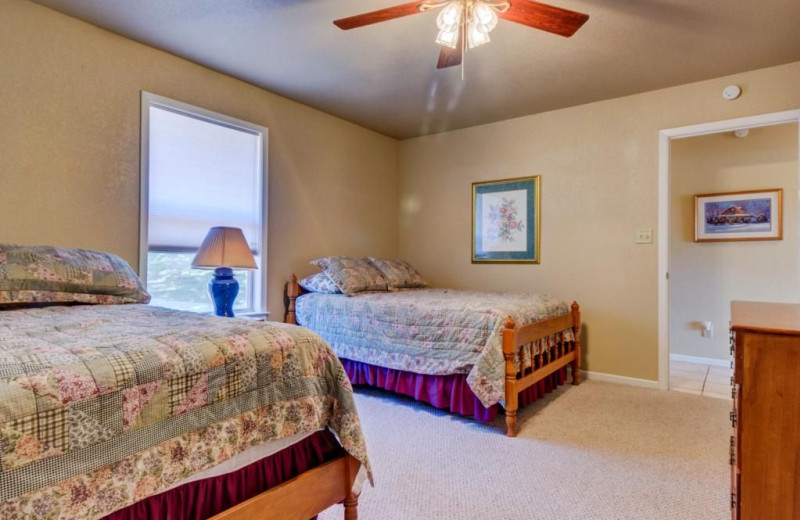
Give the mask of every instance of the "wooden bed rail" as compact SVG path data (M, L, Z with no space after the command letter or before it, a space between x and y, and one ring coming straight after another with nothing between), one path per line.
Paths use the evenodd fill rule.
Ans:
M553 318L517 327L511 316L507 319L503 333L503 353L505 360L505 407L507 435L513 437L517 436L516 421L519 392L533 385L567 365L571 366L573 386L580 383L580 362L581 356L580 333L580 311L578 303L573 301L570 313ZM556 342L545 352L540 348L537 354L533 342L555 336ZM564 332L571 329L574 336L574 342L564 341ZM525 354L527 352L531 367L525 367Z
M358 497L351 491L361 464L350 455L346 453L338 457L299 475L288 481L213 516L210 520L307 520L335 504L344 502L344 520L357 520Z

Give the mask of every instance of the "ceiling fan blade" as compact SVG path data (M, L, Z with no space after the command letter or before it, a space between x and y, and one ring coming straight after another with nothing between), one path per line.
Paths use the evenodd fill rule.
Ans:
M462 47L461 40L460 37L456 48L452 48L444 46L441 46L441 48L437 64L437 69L442 69L460 65L462 62Z
M518 23L566 37L572 36L588 19L589 15L548 5L531 0L510 0L510 6L507 11L498 15L502 19Z
M348 30L360 27L422 12L420 8L427 2L423 1L416 1L408 3L345 18L336 20L332 23L343 30Z

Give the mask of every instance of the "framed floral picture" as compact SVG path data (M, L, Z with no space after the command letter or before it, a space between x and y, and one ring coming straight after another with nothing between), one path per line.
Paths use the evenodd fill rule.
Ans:
M486 182L477 182L472 184L473 211L472 216L472 263L540 263L540 176L527 177Z
M764 190L695 195L695 242L745 241L760 240L782 240L782 189Z

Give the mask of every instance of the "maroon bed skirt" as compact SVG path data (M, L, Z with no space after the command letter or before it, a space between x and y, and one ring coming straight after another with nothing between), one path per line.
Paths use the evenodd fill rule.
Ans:
M352 384L376 387L411 397L418 401L424 402L440 409L444 409L457 414L474 417L479 422L490 422L494 420L500 407L497 403L487 408L480 401L468 385L466 374L428 375L381 367L347 359L340 359ZM522 407L535 401L564 383L567 377L567 367L563 368L519 393L519 406Z
M192 482L147 498L106 516L104 520L205 520L237 504L245 501L300 474L342 454L343 449L329 430L317 432L293 445L231 473Z

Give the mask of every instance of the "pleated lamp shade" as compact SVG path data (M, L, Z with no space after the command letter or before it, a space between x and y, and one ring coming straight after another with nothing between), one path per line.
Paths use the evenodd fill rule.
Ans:
M225 267L241 269L254 269L258 268L250 248L246 241L241 228L225 227L213 227L209 231L191 264L192 268L207 269L212 269L220 267Z

